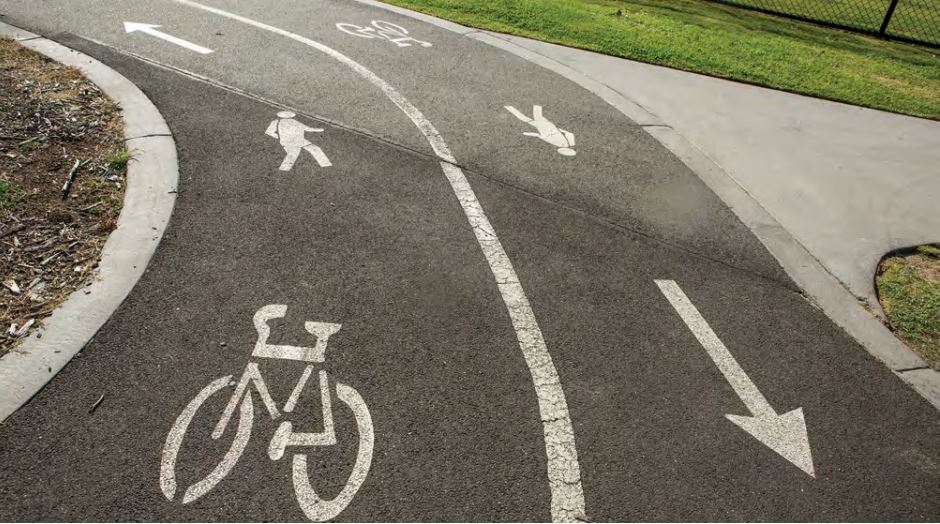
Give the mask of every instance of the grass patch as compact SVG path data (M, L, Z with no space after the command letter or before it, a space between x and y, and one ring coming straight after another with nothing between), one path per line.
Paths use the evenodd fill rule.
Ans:
M131 157L129 151L125 149L118 150L107 158L107 165L116 173L122 175L126 174L127 165Z
M830 22L872 31L879 31L890 1L850 0L787 0L782 6L780 0L729 0L747 6L785 12L812 19ZM902 0L897 5L887 30L889 34L931 41L940 41L940 0Z
M19 204L22 197L21 192L14 183L4 180L0 180L0 209L7 211L15 211Z
M887 316L889 324L896 334L918 353L932 368L940 370L940 245L927 245L918 248L912 252L887 258L882 262L876 281L880 300Z
M940 53L926 48L878 39L701 0L630 0L384 0L389 3L448 19L465 25L524 36L621 57L868 107L940 120Z

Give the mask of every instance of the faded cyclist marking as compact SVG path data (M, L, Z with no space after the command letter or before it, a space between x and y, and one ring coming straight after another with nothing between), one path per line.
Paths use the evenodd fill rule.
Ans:
M527 123L535 128L538 132L524 132L523 135L538 138L556 147L558 153L567 156L573 156L577 154L573 148L575 145L575 137L573 133L559 128L553 123L543 116L543 107L539 105L533 105L533 117L530 118L512 106L504 106L508 111L521 121Z
M372 27L363 27L348 23L337 23L336 26L339 30L351 35L363 38L372 39L385 39L395 44L399 47L410 47L412 43L417 44L422 47L432 47L431 43L419 40L409 36L409 31L402 27L389 22L373 20Z
M164 496L171 501L175 499L177 490L176 467L178 455L188 428L204 403L214 394L228 387L234 387L230 398L211 434L212 440L219 440L225 433L237 408L238 415L231 446L218 464L202 479L192 484L185 490L181 502L186 505L205 495L230 473L246 448L252 429L254 417L254 391L272 419L276 420L293 412L313 371L313 364L324 362L328 339L340 330L341 324L307 321L304 328L317 339L313 347L267 344L270 329L267 321L285 317L288 307L284 305L267 305L256 311L253 321L258 337L251 357L300 361L308 363L280 412L270 394L258 364L250 361L237 382L229 375L217 379L201 390L184 409L169 431L161 458L160 485ZM269 442L268 455L272 461L280 460L289 447L294 452L292 463L292 478L297 501L308 519L319 522L334 518L346 508L367 477L371 464L374 442L374 432L371 416L363 399L354 388L335 382L336 397L351 410L356 422L359 443L356 459L347 482L338 495L331 499L322 499L311 485L306 454L299 451L305 448L337 445L337 433L334 425L330 380L326 370L320 370L318 376L322 410L323 430L319 432L296 432L291 421L282 421ZM191 442L194 447L200 442Z
M313 128L305 125L294 119L295 113L288 111L277 112L277 119L271 122L264 133L270 137L278 139L286 154L279 168L282 171L290 171L297 160L302 150L309 152L321 167L328 167L332 165L330 161L321 148L313 144L306 138L305 133L310 132L320 133L325 131L321 128Z

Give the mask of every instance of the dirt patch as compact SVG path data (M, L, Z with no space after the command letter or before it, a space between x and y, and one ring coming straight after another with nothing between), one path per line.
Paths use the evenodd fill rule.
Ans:
M0 265L0 354L11 349L38 327L46 316L70 294L92 280L105 239L114 228L122 205L128 157L123 144L123 124L118 107L76 69L63 66L25 48L11 40L0 39L0 248L3 254Z
M895 334L923 358L932 368L940 370L940 245L924 245L908 252L896 254L883 260L876 279L879 298L887 316L888 324Z

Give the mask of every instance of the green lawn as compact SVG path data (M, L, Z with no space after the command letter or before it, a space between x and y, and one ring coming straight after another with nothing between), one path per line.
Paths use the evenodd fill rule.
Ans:
M932 368L940 370L940 245L929 245L920 247L912 253L902 254L890 257L883 262L876 280L880 300L889 322L896 334L923 357Z
M940 52L924 48L790 20L717 3L695 0L442 0L385 0L386 2L448 19L465 25L524 36L636 60L874 108L940 120ZM940 0L915 0L924 3Z
M892 0L722 0L728 2L798 15L811 19L830 22L875 31L879 30ZM940 0L899 0L886 32L891 34L940 43Z

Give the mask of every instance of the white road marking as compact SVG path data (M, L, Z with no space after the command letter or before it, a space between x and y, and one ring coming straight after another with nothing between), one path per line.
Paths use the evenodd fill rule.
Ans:
M236 404L240 406L239 418L232 445L221 460L207 476L191 485L182 498L182 504L193 502L207 493L231 472L245 449L251 434L254 412L253 398L248 386L252 383L266 405L272 420L280 416L271 398L257 363L249 361L237 385L230 375L215 380L200 391L177 418L167 437L161 458L160 477L161 490L168 500L173 500L177 491L176 462L181 445L190 424L204 402L215 393L229 386L235 386L232 396L212 434L214 440L222 436ZM356 420L359 437L359 447L355 464L346 484L334 499L322 500L311 487L305 454L295 453L293 463L293 483L298 503L310 520L321 521L333 518L344 510L364 482L370 469L374 443L374 430L367 406L357 391L341 383L336 383L337 397L351 409ZM284 454L286 448L334 446L337 442L327 372L321 369L319 377L324 431L315 433L294 432L290 420L281 423L269 443L268 452L270 460L279 460ZM258 337L255 354L258 347L278 349L284 346L269 346L264 343L271 332L265 321L271 318L280 318L286 314L287 307L283 305L270 305L260 308L253 317ZM340 325L321 322L305 322L306 329L323 343L319 363L326 348L326 339L340 329ZM312 372L313 366L307 365L283 409L284 413L292 412ZM297 360L293 355L281 356L274 354L270 358Z
M156 29L162 26L158 25L128 22L124 22L126 33L141 32L161 39L168 42L172 43L201 54L209 54L215 51L204 47L174 36L165 33Z
M293 410L313 370L313 365L307 365L301 377L298 381L288 400L283 407L283 411L290 414Z
M276 419L281 416L267 388L257 363L249 362L236 387L233 395L211 435L213 439L217 439L222 436L238 404L246 393L249 384L253 384L262 400L272 419Z
M287 305L271 304L259 308L253 317L253 324L258 335L256 343L252 353L253 357L304 361L316 363L321 363L325 361L325 353L329 337L341 330L341 324L309 321L305 323L305 329L317 338L314 347L268 344L267 341L270 335L270 328L267 323L268 320L282 318L286 315Z
M264 133L270 137L278 139L286 154L285 158L278 169L282 171L290 171L302 150L311 154L321 167L328 167L332 165L322 149L310 142L305 136L306 131L320 133L325 131L321 128L313 128L305 125L294 119L296 114L290 111L282 111L277 113L278 118L271 122Z
M547 471L551 495L551 511L553 522L565 522L585 518L585 505L573 429L564 393L557 373L532 310L513 267L463 173L440 134L416 107L391 85L357 62L330 47L300 35L216 8L204 5L191 0L173 0L180 3L234 20L280 35L311 47L343 63L382 91L414 124L426 138L435 154L443 161L441 165L457 197L491 269L515 330L519 345L530 372L536 392L542 422L547 460Z
M721 341L674 280L655 280L656 284L703 347L753 416L726 415L727 418L809 475L815 477L813 461L802 409L798 408L784 414L778 415Z
M217 466L211 471L207 477L192 485L185 492L182 503L187 504L198 499L209 491L225 477L235 465L243 452L250 438L253 421L253 403L249 394L244 397L240 404L240 414L237 428L232 446Z
M321 396L321 406L324 430L320 432L295 432L290 421L281 422L269 444L269 457L273 460L280 460L288 446L300 447L327 446L335 445L337 441L335 431L332 406L328 383L328 373L324 370L319 370L319 377ZM308 375L305 373L298 382L295 391L301 391ZM287 402L296 401L293 396ZM283 410L287 412L287 404ZM311 371L312 366L306 368Z
M372 27L365 27L359 26L349 23L336 23L337 29L354 36L370 39L385 39L396 44L399 47L409 47L411 44L409 42L417 44L423 47L432 47L431 43L418 40L409 36L409 32L404 28L390 22L372 20Z
M347 507L367 477L371 465L374 443L374 430L371 417L366 404L356 390L341 383L336 384L337 397L351 409L356 419L359 436L359 443L356 460L349 478L339 494L331 500L322 500L311 486L305 454L295 454L293 460L292 478L298 502L307 518L315 522L323 522L334 518Z
M161 459L160 478L161 489L167 500L173 500L177 487L175 472L177 456L186 432L199 407L214 393L229 385L232 377L229 375L215 380L198 393L178 417L167 436ZM233 443L223 459L206 478L187 489L183 499L184 504L192 501L201 496L227 475L244 450L250 436L253 417L253 406L249 397L241 402L241 409L238 427Z
M523 132L524 135L538 138L552 145L557 148L557 152L565 156L573 156L577 154L573 148L575 145L575 137L573 133L559 128L553 123L543 116L543 108L539 105L533 105L533 117L530 118L512 106L505 106L505 108L518 119L534 127L538 132Z

